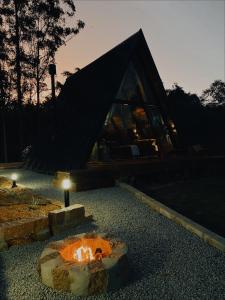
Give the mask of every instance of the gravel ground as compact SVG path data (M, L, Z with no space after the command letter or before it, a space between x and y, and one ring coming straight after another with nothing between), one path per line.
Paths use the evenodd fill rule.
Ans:
M124 299L128 300L149 299L225 299L225 258L224 254L206 244L181 227L151 210L144 204L139 202L127 192L117 187L104 189L94 190L86 192L71 193L71 202L84 204L87 212L94 214L95 223L83 225L71 231L54 237L54 240L61 239L68 235L94 230L102 232L109 232L122 239L127 243L129 250L129 257L132 269L131 274L131 282L125 287L117 291L95 297L91 297L87 299L113 299L117 300ZM80 299L72 295L55 291L41 284L36 270L37 260L48 241L21 246L15 246L6 251L0 253L0 299L18 300L29 299ZM52 177L24 170L17 170L20 175L19 182L38 191L38 192L53 198L62 199L62 193L51 187ZM0 170L0 175L7 176L16 170Z

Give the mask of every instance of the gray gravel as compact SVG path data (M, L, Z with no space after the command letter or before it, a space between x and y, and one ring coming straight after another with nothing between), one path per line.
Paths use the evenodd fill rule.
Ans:
M124 240L129 248L129 257L132 269L132 276L130 284L117 291L96 297L91 297L87 299L113 299L117 300L124 299L218 299L225 299L225 255L206 244L181 227L153 211L144 204L139 202L127 192L119 188L115 187L71 194L71 202L84 204L87 211L94 215L95 223L83 225L65 234L57 235L54 239L61 239L68 235L94 230L102 232L110 232ZM21 299L80 299L67 293L57 292L41 284L36 269L36 262L47 242L45 241L17 247L12 247L8 250L0 253L0 299ZM45 175L23 170L16 170L20 175L19 182L38 191L38 192L53 198L62 199L62 193L51 187L52 176ZM0 175L8 176L13 170L1 170Z

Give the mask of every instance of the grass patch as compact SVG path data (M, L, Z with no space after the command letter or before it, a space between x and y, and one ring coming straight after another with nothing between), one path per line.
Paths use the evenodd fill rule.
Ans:
M207 228L224 237L225 237L225 177L212 177L195 179L191 179L184 181L171 182L166 184L154 184L146 177L142 177L136 178L135 187L169 207Z

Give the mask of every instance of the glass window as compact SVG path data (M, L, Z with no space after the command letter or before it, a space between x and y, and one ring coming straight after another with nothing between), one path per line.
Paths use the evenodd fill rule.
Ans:
M157 155L158 147L157 149L156 140L154 137L154 133L147 116L144 108L139 105L135 104L118 103L114 103L110 111L107 116L101 136L99 140L100 156L110 158L112 159L117 158L131 158L133 154L137 157Z
M141 72L141 78L136 70L133 63L130 64L125 74L115 100L107 116L100 136L97 143L93 149L92 157L105 160L106 159L123 159L137 157L147 157L158 156L159 146L157 143L163 144L169 136L165 130L165 127L160 113L155 105L149 105L149 100L152 96L150 88L147 82L147 78L143 78L144 71Z
M132 63L130 63L122 81L120 88L117 94L116 99L121 100L127 103L138 102L143 102L143 88L141 82L135 69Z

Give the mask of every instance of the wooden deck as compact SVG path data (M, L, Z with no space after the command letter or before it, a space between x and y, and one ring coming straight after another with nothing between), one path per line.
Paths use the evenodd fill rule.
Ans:
M21 168L23 164L23 162L12 162L8 163L0 163L0 170L3 169L14 169Z
M109 172L114 178L118 178L122 176L133 176L149 174L170 172L197 172L202 170L204 172L209 169L209 171L215 169L219 171L224 169L225 165L225 156L209 157L208 156L202 157L178 157L167 159L161 160L157 158L149 159L120 160L115 160L111 162L88 162L87 169L82 171L89 172Z
M113 186L115 184L115 180L120 179L130 182L138 176L149 176L154 181L162 180L166 182L183 178L191 178L212 175L224 174L225 157L177 157L165 160L153 159L120 160L109 162L89 162L86 169L78 170L73 170L69 172L72 179L76 184L76 190L79 191L97 188Z
M138 176L148 176L152 178L152 180L160 180L167 181L176 180L179 178L190 178L211 175L225 175L225 156L200 156L196 157L179 156L162 160L157 158L147 159L139 159L117 160L105 162L88 162L86 169L71 170L64 172L66 177L70 176L73 182L76 183L76 191L79 191L97 188L113 186L115 184L115 180L120 179L130 182L134 178ZM22 166L22 163L14 163L10 164L0 164L0 168L17 168ZM62 178L57 175L54 181L54 186L60 186ZM43 173L51 173L45 170Z

